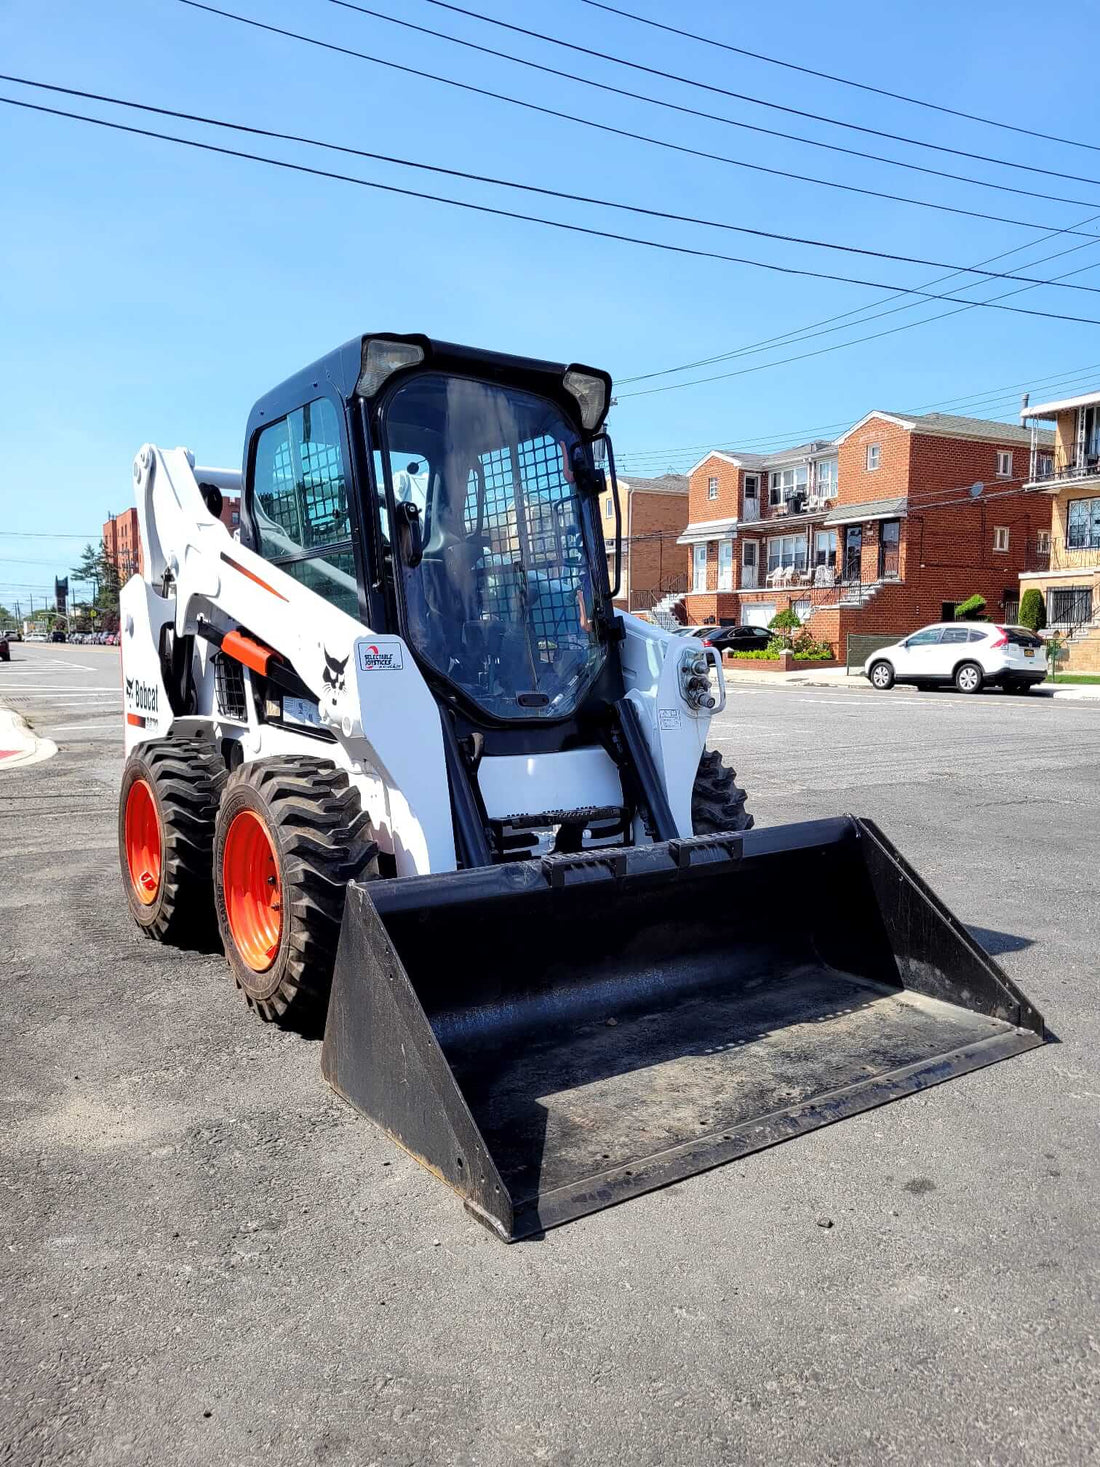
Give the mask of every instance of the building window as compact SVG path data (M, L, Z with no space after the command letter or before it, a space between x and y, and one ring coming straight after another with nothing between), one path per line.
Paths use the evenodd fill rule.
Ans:
M1068 503L1066 543L1067 548L1076 550L1100 548L1100 498L1072 500Z
M707 492L708 500L716 500L718 496L718 481L717 477L708 477Z
M812 612L812 602L808 597L791 601L791 609L799 619L801 623L805 624Z
M1048 624L1052 626L1076 626L1089 622L1092 618L1092 588L1085 586L1076 587L1049 588L1047 592L1047 614Z
M613 515L613 500L609 497L605 502L604 515L606 519L611 519Z
M837 532L833 530L820 530L815 533L814 566L833 566L835 563L837 547Z
M791 468L772 472L770 476L770 488L769 503L773 506L789 501L797 495L805 496L808 491L809 469L807 463Z
M792 568L800 571L806 568L807 541L805 534L768 538L768 574L780 569Z
M1037 477L1041 479L1051 477L1054 471L1054 461L1052 453L1040 453L1037 458Z
M823 499L834 498L837 494L838 460L834 459L819 460L816 466L815 491L817 497Z
M695 592L706 591L707 553L707 543L693 545L692 558L693 579L692 588Z
M993 534L993 547L994 551L1003 552L1007 552L1009 548L1009 544L1010 532L1008 527L995 527Z
M718 590L723 591L729 591L733 589L733 542L729 540L723 540L718 542Z
M996 477L1001 478L1012 478L1013 455L1011 451L998 450L996 454Z
M866 468L870 471L876 470L880 467L881 453L881 445L878 443L871 443L866 446Z
M1050 531L1038 531L1036 535L1036 549L1038 554L1043 555L1049 555L1051 546L1051 538Z

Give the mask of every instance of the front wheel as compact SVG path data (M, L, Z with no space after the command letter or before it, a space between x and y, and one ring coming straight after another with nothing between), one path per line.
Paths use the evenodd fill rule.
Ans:
M956 670L954 680L957 690L963 693L972 694L978 693L983 685L983 674L981 669L977 664L968 662L960 665Z
M726 765L720 752L715 750L703 750L692 794L692 822L694 834L699 835L748 830L754 825L754 818L745 808L746 792L735 784L735 771Z
M332 764L309 756L282 756L245 763L229 777L219 809L214 845L214 889L218 923L230 969L249 1005L266 1021L279 1020L308 1028L325 1010L335 960L347 883L377 875L369 822L345 773Z
M872 666L869 676L872 686L881 691L890 690L894 684L895 676L892 665L885 661L879 661Z

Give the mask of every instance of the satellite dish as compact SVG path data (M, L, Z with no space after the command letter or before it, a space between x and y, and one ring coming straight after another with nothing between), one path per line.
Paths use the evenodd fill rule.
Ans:
M984 483L980 481L973 483L969 488L969 493L972 498L978 497L982 492L984 488Z

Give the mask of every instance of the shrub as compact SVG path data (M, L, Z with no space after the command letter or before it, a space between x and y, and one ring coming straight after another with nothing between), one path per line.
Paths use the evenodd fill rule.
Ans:
M986 608L986 599L980 595L976 594L970 597L957 606L955 612L955 619L966 621L983 621L988 619L985 614Z
M777 613L768 624L769 629L775 631L793 631L799 628L802 624L799 618L792 608L789 607Z
M831 660L833 656L831 644L820 641L812 636L808 631L804 632L793 640L792 649L796 660Z
M734 650L729 655L736 660L767 660L772 661L777 660L778 654L767 650Z
M1045 628L1047 622L1044 598L1042 592L1036 588L1030 588L1025 591L1021 601L1018 615L1020 624L1037 633Z

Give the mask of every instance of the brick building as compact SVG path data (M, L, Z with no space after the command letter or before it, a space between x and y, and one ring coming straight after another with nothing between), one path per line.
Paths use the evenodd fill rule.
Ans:
M1065 638L1065 658L1058 666L1076 672L1100 672L1100 391L1022 408L1020 420L1034 430L1025 490L1035 496L1038 514L1037 530L1029 543L1019 581L1021 592L1035 588L1043 594L1048 628ZM1040 424L1053 424L1055 442L1049 447L1040 442Z
M677 538L684 530L688 517L688 479L683 474L667 473L657 478L619 477L618 482L622 520L622 568L620 594L616 598L617 605L632 612L647 614L667 593L682 592L685 587L682 552L677 548ZM614 581L614 505L610 491L601 496L601 513L608 553L609 575Z
M776 455L710 454L689 473L689 522L684 535L691 589L683 602L688 621L733 620L764 625L779 611L791 605L813 634L842 653L849 633L899 634L952 614L955 605L976 593L985 596L991 615L1015 614L1018 574L1024 566L1028 543L1044 518L1023 487L1028 474L1030 439L1025 429L990 421L939 414L900 414L875 410L831 443L817 441Z
M115 568L121 583L125 583L133 574L140 574L143 569L143 560L137 512L133 507L115 515L111 515L102 527L102 542L107 558ZM225 495L220 516L231 534L235 534L239 526L239 496Z

